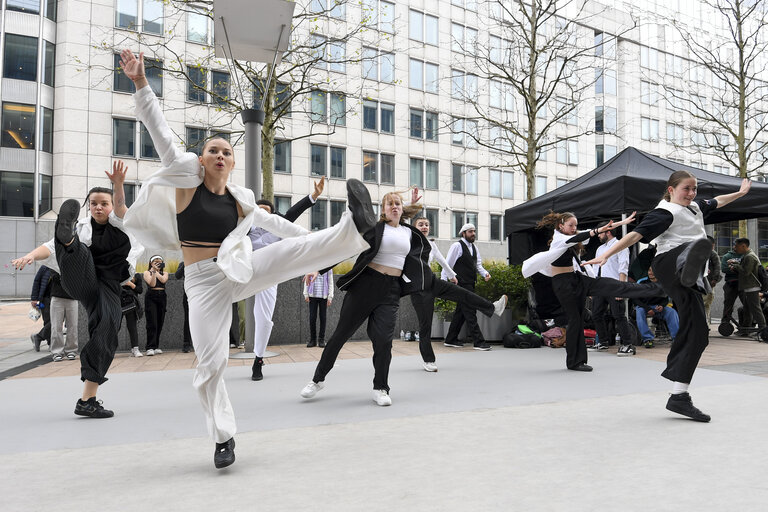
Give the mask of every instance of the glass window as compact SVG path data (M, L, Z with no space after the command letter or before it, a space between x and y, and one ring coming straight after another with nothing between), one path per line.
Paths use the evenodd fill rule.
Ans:
M490 240L501 240L501 221L502 217L501 215L491 214L490 217Z
M38 214L41 215L52 210L52 176L39 174Z
M0 216L32 217L34 214L34 174L30 173L10 172L0 172Z
M452 22L451 29L452 27L451 33L452 37L451 46L452 51L461 53L463 51L464 39L464 27L461 25Z
M45 0L44 4L45 12L45 17L52 21L57 21L57 8L58 0Z
M339 147L330 147L330 154L331 163L330 176L333 178L340 178L344 179L346 176L346 167L345 148Z
M364 151L363 154L363 181L378 182L377 173L377 153Z
M315 231L325 229L327 226L327 205L328 201L323 199L318 199L310 210L310 230Z
M434 16L425 15L425 33L424 42L428 44L434 45L438 45L439 37L438 18Z
M383 82L392 83L395 79L395 69L394 65L395 61L395 56L391 53L384 53L380 55L380 63L381 67L380 74L380 80Z
M467 223L471 223L477 227L478 225L478 214L475 212L467 212L466 215L466 221Z
M325 123L327 119L327 95L324 91L318 90L313 90L311 94L311 111L310 118L312 122L319 123Z
M426 140L434 141L438 141L438 113L432 112L425 112L425 136Z
M578 140L568 140L568 161L569 165L578 165Z
M425 91L431 93L438 93L439 80L438 71L438 64L426 63L425 66Z
M206 74L204 68L189 65L187 69L189 78L187 82L187 97L188 101L197 102L207 102L206 83Z
M220 71L211 71L212 83L212 101L216 104L222 106L226 105L230 96L230 75L228 72Z
M363 129L370 130L377 130L377 109L378 105L377 102L368 100L363 100Z
M340 221L343 214L346 210L346 201L330 201L330 222L331 226L335 225Z
M543 195L547 192L547 178L543 176L535 176L535 189L536 197Z
M427 189L435 189L435 190L439 188L439 163L436 161L431 161L427 160L426 163L426 182L425 184Z
M423 20L424 16L423 13L413 10L409 10L409 38L415 40L420 41L424 41L423 24Z
M139 188L139 184L135 183L124 183L123 186L125 198L125 203L126 207L130 207L135 200L137 192Z
M138 20L138 0L116 0L115 15L115 26L134 30L137 28Z
M39 14L39 0L7 0L6 6L8 10L23 12L31 14Z
M2 130L1 143L2 147L26 149L35 149L35 136L36 126L35 119L36 115L35 106L31 105L3 102L2 107Z
M424 180L423 178L424 174L423 170L424 166L424 161L420 159L414 158L410 158L410 186L416 186L423 189Z
M451 92L451 96L456 99L462 99L464 92L464 73L459 70L452 70Z
M463 166L458 164L452 164L452 191L457 192L464 192Z
M53 110L44 107L42 107L42 118L41 143L40 146L42 151L52 153L53 147Z
M283 173L291 173L291 141L282 141L276 138L274 148L274 172Z
M509 199L513 199L514 193L514 174L511 172L504 172L502 175L502 191L503 197Z
M54 86L55 66L55 46L54 44L44 40L44 53L43 76L43 84L53 87Z
M330 11L329 16L338 19L345 19L345 12L346 4L340 2L335 0L330 0Z
M463 119L458 118L454 118L452 124L452 144L457 145L463 145L464 141L464 134Z
M495 170L489 170L489 195L492 197L501 197L501 171Z
M162 79L163 75L163 62L160 60L145 58L145 74L151 88L157 97L163 97L163 83Z
M37 46L38 42L37 38L13 34L6 34L5 40L4 59L4 69L3 76L6 78L34 81L37 79Z
M195 43L206 44L208 41L208 17L202 10L193 10L187 13L187 40Z
M605 107L604 112L604 131L608 133L616 133L617 127L617 112L616 108L610 107Z
M381 116L381 132L386 133L394 133L394 105L386 104L380 104Z
M160 0L143 0L143 24L142 31L159 35L163 33L163 2Z
M596 106L595 109L595 128L594 128L597 133L602 133L604 130L604 123L603 116L604 106Z
M410 59L409 70L409 87L415 89L422 90L424 85L423 74L423 62L419 60L414 59Z
M464 212L452 211L452 238L459 238L459 232L465 221L465 217Z
M556 178L556 181L555 188L558 188L568 183L568 180L564 178Z
M363 78L374 80L378 80L378 57L377 50L372 48L363 48L361 57L363 73Z
M330 71L344 73L346 64L345 49L345 43L337 41L335 42L330 42L327 46L329 65Z
M346 112L345 95L342 93L332 93L330 96L330 120L332 125L337 126L346 126Z
M207 135L205 129L186 127L186 150L193 153L200 155Z
M140 128L141 158L155 159L159 159L159 156L156 150L150 135L143 123L140 123Z
M465 125L466 131L465 144L467 148L477 148L478 146L479 134L478 121L474 120L466 120Z
M114 56L114 68L113 91L133 93L135 92L135 87L132 81L124 74L122 69L120 66L120 56L116 53Z
M428 236L433 237L439 237L439 209L425 209L424 216L430 221L430 228Z
M567 149L566 145L566 141L562 140L558 140L556 144L556 163L567 164L568 162Z
M289 84L278 83L276 87L275 106L275 111L278 116L291 117L291 99L292 91Z
M327 147L319 145L311 144L311 175L324 176L326 175L327 159Z
M285 214L290 208L291 206L291 197L285 196L274 196L274 205L277 213Z
M381 179L381 184L394 184L394 155L386 154L381 154L380 157Z
M118 156L126 156L135 157L135 127L136 121L123 119L113 119L113 155Z
M394 27L395 5L392 3L381 1L380 4L379 29L382 31L389 33L394 33Z
M478 191L478 168L468 168L466 175L466 180L465 193L470 194L477 195Z
M410 137L422 138L423 128L423 112L419 110L413 110L413 108L410 112Z

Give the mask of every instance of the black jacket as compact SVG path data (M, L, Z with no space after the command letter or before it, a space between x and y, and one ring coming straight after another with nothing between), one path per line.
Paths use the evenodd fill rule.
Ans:
M309 194L302 199L298 202L290 207L288 211L284 215L277 212L275 213L282 217L291 222L295 222L302 213L313 206L314 204L309 197Z
M428 264L428 260L431 247L429 242L419 230L409 224L401 223L412 231L411 242L411 249L406 257L403 269L403 273L411 282L401 281L401 296L424 290L429 287L434 276ZM336 283L339 289L344 290L348 288L374 258L377 254L381 244L385 225L384 221L379 221L373 228L363 234L363 238L370 244L370 248L359 255L351 271L340 277Z

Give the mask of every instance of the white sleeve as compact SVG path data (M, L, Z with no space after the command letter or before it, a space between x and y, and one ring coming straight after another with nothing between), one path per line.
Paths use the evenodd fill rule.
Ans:
M253 221L253 225L264 229L272 234L282 238L291 238L305 235L309 233L306 229L296 224L289 221L278 215L268 213L261 208L255 208L253 212L254 217Z
M442 272L446 275L449 280L454 279L456 275L452 268L445 259L437 246L436 242L430 242L431 248L430 259L434 259L440 264L442 268Z
M629 259L629 249L624 249L617 254L618 261L618 273L628 275Z
M328 298L329 300L333 300L334 294L333 273L333 269L329 270L327 274L328 278L328 291L329 289Z
M155 148L159 155L163 166L168 166L185 154L175 143L172 132L169 127L155 95L148 85L136 91L134 97L136 108L136 116L144 125L149 133Z
M446 261L448 268L453 269L453 266L461 254L461 248L460 244L463 243L459 241L453 244L449 249L449 251L446 257ZM448 274L444 267L441 273L441 279L446 280L448 279Z
M484 277L488 276L489 272L482 266L482 262L479 250L475 246L476 254L476 267L479 273Z

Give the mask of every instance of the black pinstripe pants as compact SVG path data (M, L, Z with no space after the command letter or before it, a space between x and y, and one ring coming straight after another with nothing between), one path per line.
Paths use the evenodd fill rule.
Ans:
M106 279L98 279L90 250L76 238L68 247L56 241L56 256L60 270L62 286L69 295L80 302L87 310L89 339L80 353L81 367L81 380L95 382L100 385L107 380L105 376L114 357L118 344L118 333L122 317L120 294L120 285L118 281Z

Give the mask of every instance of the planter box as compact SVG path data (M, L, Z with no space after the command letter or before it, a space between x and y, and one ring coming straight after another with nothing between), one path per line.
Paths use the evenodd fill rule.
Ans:
M478 313L478 324L483 335L487 341L501 341L504 335L514 330L516 318L512 310L508 309L500 316L485 317L487 316Z
M431 337L434 339L444 339L446 331L445 324L443 320L435 314L433 316L431 330Z

